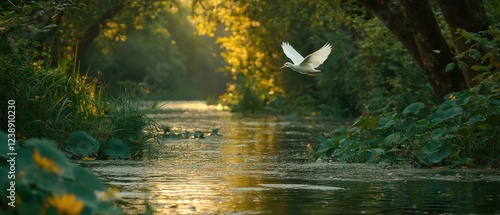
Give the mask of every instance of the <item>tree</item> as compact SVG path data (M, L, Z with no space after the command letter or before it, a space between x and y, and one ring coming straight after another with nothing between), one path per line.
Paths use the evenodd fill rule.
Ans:
M458 67L446 67L451 62L453 62L455 54L459 53L470 48L473 45L465 43L464 39L460 39L456 31L459 28L469 31L475 32L487 29L487 24L483 21L486 15L482 0L476 0L472 1L466 0L439 0L438 4L449 27L451 32L452 44L455 50L452 49L442 34L429 1L415 0L402 0L398 1L388 0L362 0L361 3L370 13L380 19L401 42L426 73L428 80L439 100L442 100L445 95L451 92L458 91L474 86L473 80L475 73L467 69L463 71Z
M90 45L100 33L101 31L101 26L105 25L105 24L108 20L112 20L122 9L124 6L124 2L122 1L117 1L116 5L111 6L110 8L106 9L104 13L98 17L96 21L92 23L91 24L85 31L82 37L78 43L77 59L81 59L82 58L88 49Z
M276 1L246 0L221 2L222 1L198 1L193 10L193 18L199 34L217 37L217 41L223 50L222 55L228 65L220 70L233 77L220 101L235 111L247 111L253 108L271 107L265 109L285 113L310 114L319 113L342 115L356 115L360 112L371 112L385 109L404 108L409 103L419 101L423 94L427 98L430 91L421 69L414 62L407 52L400 44L394 45L397 41L384 26L375 19L365 20L363 7L350 1L341 0L333 1ZM322 74L317 77L305 77L289 70L278 70L280 66L287 60L280 47L281 41L287 41L302 53L311 53L328 41L335 47L328 60L321 66Z
M474 1L466 0L438 0L439 6L449 28L454 44L454 51L458 54L466 51L476 43L473 42L467 43L465 38L460 35L457 31L457 29L462 29L469 32L478 32L487 30L487 17L484 5L483 6L482 0L472 0ZM464 74L468 88L475 86L477 83L473 82L473 78L478 74L468 67ZM469 62L474 60L469 58Z

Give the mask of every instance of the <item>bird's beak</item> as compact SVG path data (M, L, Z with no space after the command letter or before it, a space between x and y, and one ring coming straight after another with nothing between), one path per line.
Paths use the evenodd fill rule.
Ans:
M279 68L281 69L287 67L284 65L281 67Z

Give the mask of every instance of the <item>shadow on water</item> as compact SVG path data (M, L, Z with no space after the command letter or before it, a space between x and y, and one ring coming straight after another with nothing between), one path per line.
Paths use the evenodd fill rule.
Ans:
M315 136L346 123L330 120L322 120L275 117L241 117L206 106L201 102L171 102L151 116L176 132L197 130L208 132L217 127L223 136L212 136L202 139L164 139L160 159L152 161L86 161L82 163L100 176L111 186L119 189L125 211L136 214L144 210L146 202L152 206L157 214L365 214L400 214L485 213L489 214L500 213L500 172L488 170L417 169L405 166L393 166L369 164L351 164L314 162L307 159L306 144L315 142Z

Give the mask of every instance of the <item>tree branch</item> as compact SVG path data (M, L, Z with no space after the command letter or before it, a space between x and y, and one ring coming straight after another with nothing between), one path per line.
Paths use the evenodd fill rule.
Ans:
M386 0L362 0L361 2L368 10L372 14L381 20L389 29L401 42L411 55L424 70L427 76L429 82L437 96L438 100L442 101L443 97L448 93L465 89L466 87L464 76L458 68L448 72L445 71L446 65L453 61L453 55L441 32L428 1L418 0L400 0L401 5L394 1Z
M77 59L81 59L86 52L88 48L90 45L99 34L101 30L100 26L102 26L108 20L112 19L124 6L124 2L122 1L116 5L108 10L94 23L86 30L84 36L79 40L78 44Z

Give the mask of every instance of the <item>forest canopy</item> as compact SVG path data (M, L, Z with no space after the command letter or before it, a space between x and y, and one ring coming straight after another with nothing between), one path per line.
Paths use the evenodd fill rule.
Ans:
M187 0L139 1L124 0L107 2L93 0L79 1L53 1L49 0L27 1L18 0L0 3L2 21L0 29L3 71L6 75L22 69L28 65L34 65L34 69L49 68L70 71L76 67L81 74L88 74L97 78L115 93L145 94L158 99L217 99L220 104L234 111L249 112L269 111L286 114L311 115L319 113L328 115L353 116L403 110L407 105L417 101L432 105L442 101L446 94L476 86L474 78L482 72L472 69L473 64L487 66L488 62L480 57L485 55L487 50L477 49L476 56L458 59L457 55L469 50L476 43L465 39L460 31L476 33L498 28L499 2L490 0L470 1L430 0L426 1L402 0L357 1L347 0L323 1L270 1L251 0L229 1L210 0L206 1ZM307 77L279 67L288 60L282 52L280 43L287 41L301 53L310 53L328 42L333 45L333 52L320 68L323 72L319 77Z
M198 34L215 36L223 49L222 55L228 65L222 69L233 77L220 101L237 111L257 111L265 108L284 113L310 114L319 112L340 115L372 114L404 109L408 104L419 101L429 105L441 102L446 94L472 87L478 84L473 79L479 72L470 68L470 65L485 64L484 60L470 58L458 60L456 56L470 49L475 44L461 36L460 30L471 32L483 32L490 28L498 29L499 4L495 1L460 1L432 0L426 1L404 0L354 1L345 0L331 1L250 1L195 1L193 11ZM279 67L287 60L279 47L282 41L287 41L303 53L310 53L328 42L332 44L333 51L328 60L320 67L323 72L319 77L307 77L288 71L280 71ZM229 32L223 36L217 36L220 31ZM486 50L479 50L480 54L485 54Z
M1 19L2 52L5 62L15 58L14 64L3 68L7 72L17 70L16 65L29 64L34 61L39 68L59 68L70 72L76 66L82 75L87 74L97 78L115 93L148 94L164 99L203 99L210 95L223 93L226 80L222 74L214 72L222 62L215 54L218 50L211 38L194 35L194 28L186 18L190 12L187 2L173 1L97 1L93 0L81 1L64 1L41 0L37 1L5 1L0 4L2 10Z

